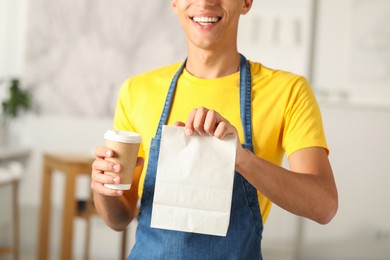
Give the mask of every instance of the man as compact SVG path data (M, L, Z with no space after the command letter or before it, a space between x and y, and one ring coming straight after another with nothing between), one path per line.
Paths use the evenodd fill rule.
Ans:
M286 72L269 69L258 63L248 61L237 51L237 30L240 16L246 14L252 6L252 0L171 0L171 4L186 34L188 56L185 63L172 65L129 79L122 86L115 115L114 127L119 130L135 131L142 135L143 141L131 190L127 192L111 190L102 186L107 183L119 183L120 179L104 175L105 170L121 171L121 165L113 164L103 159L111 156L116 152L104 147L97 147L95 151L97 158L93 165L91 186L94 191L95 206L107 225L116 230L124 230L133 218L138 198L142 198L135 245L128 259L262 259L260 245L263 226L271 207L271 201L288 211L323 224L330 222L338 208L337 191L328 157L328 152L319 109L309 85L304 78ZM212 135L221 139L228 135L237 135L237 145L231 217L227 237L221 237L149 228L157 164L160 133L156 131L164 124L172 124L185 127L187 135ZM289 170L280 167L284 152L288 155Z

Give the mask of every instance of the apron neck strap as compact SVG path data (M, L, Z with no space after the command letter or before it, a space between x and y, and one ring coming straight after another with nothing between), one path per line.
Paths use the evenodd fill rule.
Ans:
M251 149L253 152L252 141L252 111L251 107L252 101L252 80L250 68L250 65L246 58L240 53L240 113L241 121L244 133L245 143L246 146L252 147Z
M178 80L184 69L186 64L187 58L180 67L174 76L171 82L167 95L164 106L155 136L159 138L161 137L162 127L162 126L167 124L169 113L170 115L171 106L175 91Z

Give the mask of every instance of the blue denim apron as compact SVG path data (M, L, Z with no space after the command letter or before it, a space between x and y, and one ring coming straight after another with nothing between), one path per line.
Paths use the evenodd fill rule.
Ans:
M171 83L155 137L151 143L149 159L143 190L135 244L128 258L140 260L149 259L185 260L196 259L246 259L262 259L261 252L261 239L263 227L256 189L245 179L235 171L230 222L226 237L208 235L175 231L159 229L150 227L153 200L162 127L167 122L178 79L185 66L185 61L175 75ZM243 147L253 152L252 135L251 104L251 74L249 64L241 54L240 71L240 113L245 139Z

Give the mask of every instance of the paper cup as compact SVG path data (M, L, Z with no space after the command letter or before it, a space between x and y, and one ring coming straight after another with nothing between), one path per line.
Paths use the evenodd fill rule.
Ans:
M121 184L105 184L105 188L106 187L117 190L130 190L132 181L140 144L142 140L141 136L137 133L124 131L108 130L104 135L105 142L105 146L113 150L114 152L114 156L110 158L106 158L106 160L112 162L120 164L122 167L122 171L119 173L107 171L103 173L113 176L119 176L121 180Z

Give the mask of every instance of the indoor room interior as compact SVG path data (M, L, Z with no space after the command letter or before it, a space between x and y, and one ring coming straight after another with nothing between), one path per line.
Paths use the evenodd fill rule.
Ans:
M147 1L59 0L0 0L0 103L9 102L11 95L10 90L18 91L17 114L9 114L6 122L0 116L0 259L40 260L45 259L91 259L95 260L122 259L128 254L134 242L137 220L133 221L124 233L111 230L96 213L91 201L90 176L94 147L104 144L103 133L112 127L114 110L120 85L128 78L143 72L186 59L186 45L184 35L168 1ZM293 215L274 205L264 228L262 247L264 260L390 260L390 254L390 136L390 0L254 0L252 10L240 20L238 48L248 59L258 61L268 67L281 69L305 76L312 86L320 107L330 152L329 156L338 188L339 210L331 223L324 225Z

